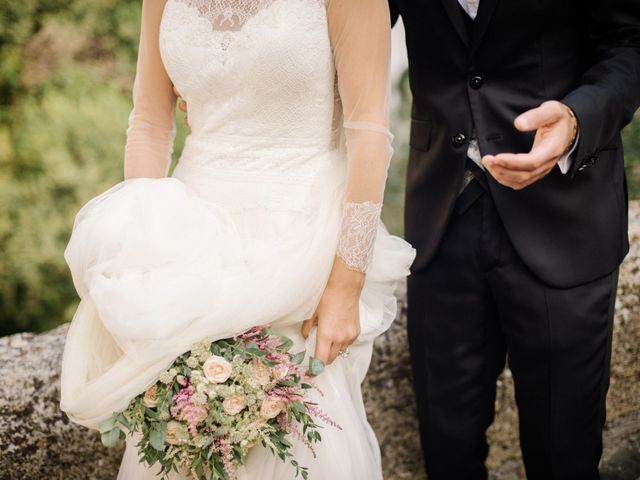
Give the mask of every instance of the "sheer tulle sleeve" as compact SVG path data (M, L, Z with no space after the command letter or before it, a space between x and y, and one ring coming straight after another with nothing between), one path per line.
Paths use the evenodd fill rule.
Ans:
M330 0L328 7L329 27L338 79L338 89L342 105L348 160L347 183L343 220L337 254L350 269L365 273L370 262L379 222L389 162L392 155L392 136L389 129L390 65L390 14L387 0Z
M159 47L159 37L160 23L166 0L143 0L142 11L141 30L136 74L133 90L133 109L130 115L125 152L125 179L143 177L160 178L166 176L169 168L175 133L175 111L176 97L171 83L161 59Z

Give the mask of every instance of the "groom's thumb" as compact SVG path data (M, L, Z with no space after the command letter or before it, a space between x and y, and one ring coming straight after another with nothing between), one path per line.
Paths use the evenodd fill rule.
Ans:
M514 123L516 128L520 131L527 132L536 130L545 125L555 122L561 118L563 111L562 103L555 101L548 101L536 108L530 110L522 114L516 118Z

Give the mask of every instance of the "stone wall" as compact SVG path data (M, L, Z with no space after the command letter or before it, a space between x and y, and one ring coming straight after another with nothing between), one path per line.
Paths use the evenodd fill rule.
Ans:
M59 368L67 326L62 326L45 334L37 335L26 333L0 339L0 376L2 383L0 390L0 480L38 480L44 478L71 480L106 480L115 478L122 449L107 450L101 446L98 435L72 424L58 408L59 386ZM632 251L622 268L616 313L612 377L609 399L609 418L605 439L605 453L603 465L603 480L640 480L640 205L634 202L631 209L631 227ZM406 320L403 307L398 320L389 332L377 340L371 369L364 386L365 399L371 422L378 435L382 450L386 480L424 480L410 376L405 329ZM518 450L517 414L513 399L513 387L509 372L505 371L498 384L497 418L490 432L491 452L489 462L494 480L515 480L524 478Z

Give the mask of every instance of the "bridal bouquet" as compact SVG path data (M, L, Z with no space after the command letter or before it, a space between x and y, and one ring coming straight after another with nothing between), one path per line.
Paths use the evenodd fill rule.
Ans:
M301 366L306 352L291 354L293 342L286 337L275 335L266 327L257 327L240 336L214 342L204 341L193 345L190 351L177 358L170 368L159 376L159 381L133 400L125 411L115 413L99 426L105 446L112 446L128 432L140 434L141 439L137 446L141 460L150 466L159 462L163 478L171 471L188 471L194 479L233 480L251 447L260 443L284 461L288 460L302 478L307 480L308 470L296 461L291 452L293 437L313 451L313 443L322 440L316 419L340 429L332 419L306 398L306 391L314 387L308 374L318 374L323 365L312 357L308 371Z

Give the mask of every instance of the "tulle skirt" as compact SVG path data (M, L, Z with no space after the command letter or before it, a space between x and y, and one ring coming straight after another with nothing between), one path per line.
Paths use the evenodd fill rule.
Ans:
M287 152L300 162L289 166L286 172L267 168L260 172L196 161L197 155L184 156L172 178L127 180L88 202L78 214L65 256L81 301L70 328L63 360L61 406L72 420L93 429L114 411L124 410L131 399L148 388L174 359L201 338L225 339L257 325L270 324L292 338L301 351L306 345L299 332L301 322L312 315L323 291L334 259L340 224L345 172L344 155L337 152ZM303 445L295 445L294 454L302 465L310 466L310 479L381 479L379 449L364 412L360 388L370 362L373 339L387 329L396 316L395 286L407 275L415 252L406 242L390 235L380 223L373 259L360 301L361 335L348 359L338 358L316 381L324 394L315 399L343 429L325 428L315 456ZM293 470L260 446L251 449L241 480L269 480L294 478ZM139 464L134 440L129 440L120 471L119 479L155 479L155 472ZM313 336L306 342L309 354L314 352Z

